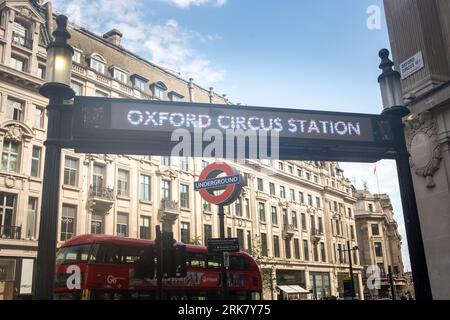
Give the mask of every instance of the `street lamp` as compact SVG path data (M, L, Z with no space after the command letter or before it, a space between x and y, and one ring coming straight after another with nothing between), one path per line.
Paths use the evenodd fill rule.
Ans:
M67 42L70 37L67 27L67 17L61 15L56 18L57 28L53 33L55 40L47 47L47 60L46 83L39 89L40 94L48 98L49 102L47 109L48 120L47 133L47 139L44 144L46 148L42 196L37 261L35 299L44 300L51 300L53 296L53 287L55 272L55 267L57 240L57 220L59 209L59 195L61 148L61 139L68 136L64 131L70 128L70 124L66 123L67 115L72 105L65 105L64 100L73 98L75 94L70 85L73 49Z
M349 266L351 282L351 296L353 300L356 296L356 292L354 284L354 277L353 268L352 257L351 252L354 251L359 250L359 248L360 247L356 246L351 247L350 242L351 241L347 241L347 249L338 249L343 252L348 252L349 262Z
M383 110L382 114L391 122L392 134L395 141L397 153L396 160L400 191L409 251L417 300L431 300L432 297L423 242L416 200L410 168L409 160L410 156L407 149L405 139L403 118L410 113L409 109L403 104L403 98L400 73L393 69L394 64L389 58L389 50L383 49L378 53L381 60L380 68L383 73L378 77L383 103Z

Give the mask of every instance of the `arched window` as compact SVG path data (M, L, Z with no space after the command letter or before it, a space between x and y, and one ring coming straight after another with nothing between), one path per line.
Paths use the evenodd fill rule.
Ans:
M106 66L106 60L100 55L96 53L93 53L90 57L90 67L96 71L101 74L105 74Z

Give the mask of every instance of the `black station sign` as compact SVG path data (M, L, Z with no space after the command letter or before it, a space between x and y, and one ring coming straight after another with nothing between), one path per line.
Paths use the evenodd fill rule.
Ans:
M117 99L94 97L75 97L72 131L72 147L79 152L156 155L170 155L173 148L179 141L173 138L173 132L180 128L192 135L192 156L196 144L205 149L212 140L211 136L223 134L223 147L227 148L226 136L233 133L246 136L246 149L255 144L248 142L248 135L256 135L258 140L265 133L270 148L271 139L277 135L280 159L317 160L342 160L353 155L352 161L375 161L382 158L392 158L395 148L389 121L386 117L374 115L300 110L292 109L191 103ZM258 158L268 158L270 155L258 151Z

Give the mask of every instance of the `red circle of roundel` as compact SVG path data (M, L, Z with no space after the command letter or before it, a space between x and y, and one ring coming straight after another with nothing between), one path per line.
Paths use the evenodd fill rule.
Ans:
M222 172L226 173L229 177L235 174L235 170L227 164L222 162L216 162L207 166L201 173L199 179L200 181L210 179L215 177ZM237 185L228 185L222 193L218 195L214 195L209 193L206 189L201 189L199 192L202 198L208 202L218 205L225 203L233 194Z

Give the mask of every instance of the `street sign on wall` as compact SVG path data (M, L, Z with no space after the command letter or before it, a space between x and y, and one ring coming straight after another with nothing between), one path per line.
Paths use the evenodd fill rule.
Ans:
M204 133L211 129L224 135L229 130L239 129L249 133L276 132L279 136L279 149L280 159L305 160L341 160L350 158L354 161L376 161L383 158L394 158L395 148L389 121L387 117L374 115L347 113L326 112L276 108L172 102L102 98L98 97L75 97L71 145L77 152L158 155L171 155L172 149L179 141L171 141L172 133L178 129L183 129L192 134L192 151L199 142L202 150L211 142L201 136L194 136L196 129L202 129ZM258 153L258 158L268 157L262 153ZM227 146L224 138L223 144L225 150Z

